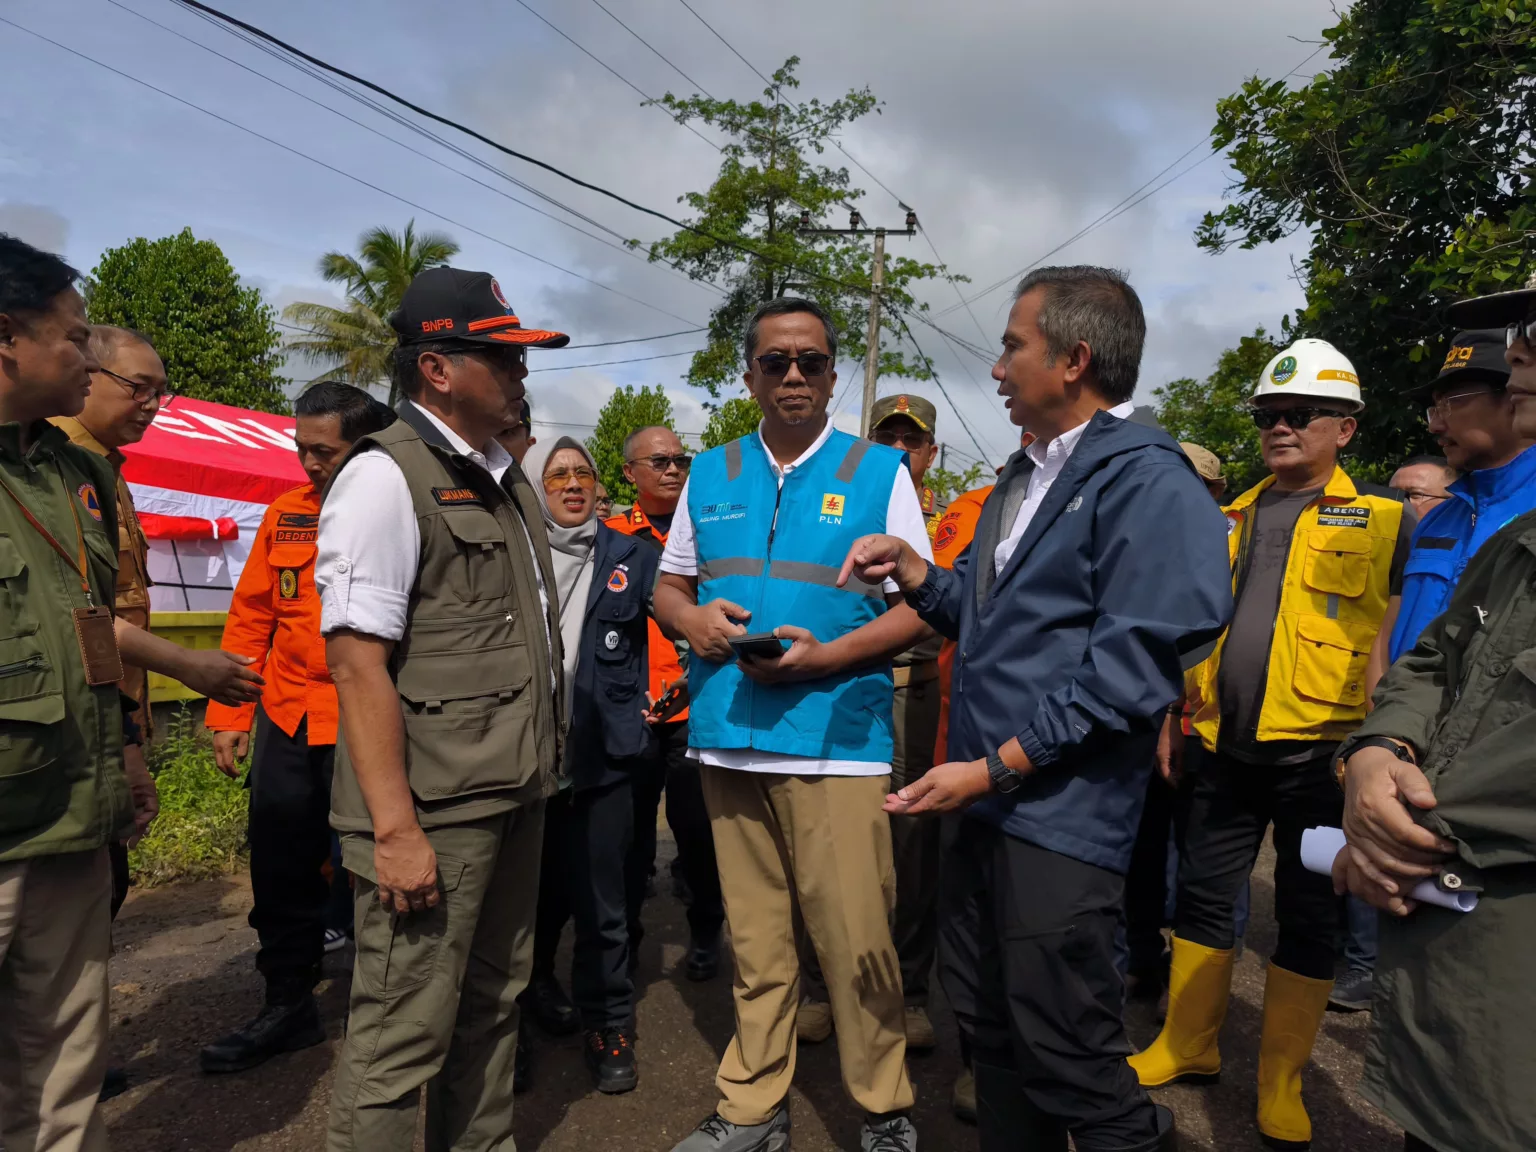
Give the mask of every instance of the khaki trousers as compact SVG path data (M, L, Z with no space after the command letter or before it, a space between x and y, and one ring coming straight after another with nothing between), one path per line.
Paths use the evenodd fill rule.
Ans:
M796 1059L796 1014L800 996L799 962L796 951L797 919L802 919L826 977L845 1090L868 1113L881 1114L911 1109L915 1097L906 1072L902 986L888 919L896 897L889 823L881 807L890 777L791 776L700 766L703 790L710 818L736 966L734 989L736 1033L718 1069L719 1115L738 1125L760 1124L773 1115L788 1095Z
M543 800L509 812L470 823L426 830L436 855L443 898L436 909L399 917L381 908L374 878L372 838L358 833L342 836L343 861L356 878L356 956L346 1041L333 1085L327 1152L411 1152L416 1132L420 1088L427 1086L426 1152L515 1152L512 1130L514 1056L519 1018L517 997L529 980L543 831Z
M8 1152L105 1152L106 1130L97 1106L104 1074L109 1013L108 980L112 879L107 849L0 863L0 1146Z

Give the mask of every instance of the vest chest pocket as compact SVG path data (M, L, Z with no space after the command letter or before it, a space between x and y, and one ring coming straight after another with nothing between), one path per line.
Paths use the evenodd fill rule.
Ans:
M1365 593L1371 570L1371 535L1361 529L1313 529L1307 536L1307 550L1304 560L1303 579L1307 586L1319 592L1353 598Z
M632 655L631 633L634 621L640 610L639 603L627 596L605 595L599 602L594 612L594 618L597 630L596 657L600 664L619 664L629 661Z
M1293 687L1299 695L1312 699L1352 707L1364 705L1366 666L1374 634L1372 629L1345 621L1307 616L1298 618L1296 658L1293 676Z
M441 519L457 545L461 560L450 571L451 591L466 602L505 599L510 587L510 559L505 535L499 522L493 514L485 510L468 507L444 510Z
M43 690L50 675L49 667L39 651L35 659L28 658L22 671L13 671L14 663L0 666L0 693L34 693L30 699L10 695L0 700L0 834L9 834L42 827L61 816L68 806L70 784L65 772L56 768L65 714L63 694L36 695L33 689Z
M28 603L28 572L26 564L14 540L8 536L0 535L0 640L13 637L35 634L38 629L38 622Z

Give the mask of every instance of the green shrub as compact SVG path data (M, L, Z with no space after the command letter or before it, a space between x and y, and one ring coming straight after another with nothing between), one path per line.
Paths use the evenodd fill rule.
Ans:
M147 761L156 779L161 812L147 835L130 853L130 869L135 882L146 888L178 880L207 878L231 873L242 864L247 848L246 834L249 793L240 782L224 776L215 766L211 739L184 708L170 725L167 737L152 744Z

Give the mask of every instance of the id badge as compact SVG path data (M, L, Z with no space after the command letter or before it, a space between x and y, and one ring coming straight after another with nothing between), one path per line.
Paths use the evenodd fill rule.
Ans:
M72 609L72 615L79 643L87 684L92 687L113 684L122 680L124 671L115 635L114 618L112 608L97 606Z

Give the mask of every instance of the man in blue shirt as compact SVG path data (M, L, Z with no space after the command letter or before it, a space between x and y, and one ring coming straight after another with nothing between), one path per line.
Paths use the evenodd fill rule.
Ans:
M1372 650L1366 689L1371 695L1386 669L1414 647L1423 631L1445 609L1465 568L1481 545L1509 521L1536 508L1536 441L1522 435L1513 426L1513 402L1505 390L1510 370L1504 360L1505 336L1503 330L1474 330L1456 335L1441 371L1427 392L1426 420L1447 461L1462 476L1448 487L1449 498L1426 512L1414 532L1405 568L1400 603L1389 609ZM1329 1003L1347 1011L1370 1007L1376 958L1376 910L1353 898L1349 903L1349 938L1345 948L1346 974L1337 981Z

